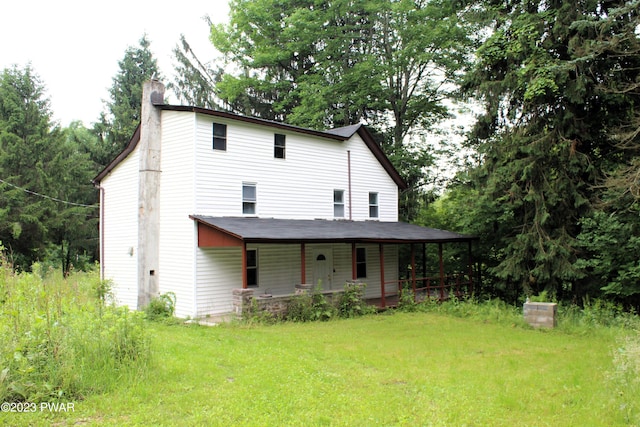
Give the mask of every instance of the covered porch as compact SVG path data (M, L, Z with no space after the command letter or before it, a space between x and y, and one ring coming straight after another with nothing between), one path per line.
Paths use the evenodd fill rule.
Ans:
M218 248L239 247L242 259L242 289L251 288L256 279L252 274L253 256L248 248L257 245L278 245L298 248L293 260L286 261L286 268L298 271L300 277L289 284L290 293L294 293L295 285L306 284L314 285L315 273L309 273L317 267L307 264L330 258L331 263L328 268L329 285L333 276L337 278L333 286L338 290L347 282L366 282L368 290L366 297L372 303L384 308L396 305L402 292L410 291L417 302L426 298L446 299L452 296L459 297L473 293L474 278L471 248L476 237L399 222L328 220L297 220L249 217L211 217L193 215L192 219L197 222L198 246L202 248ZM464 245L466 254L465 267L450 271L447 267L446 244ZM337 245L342 249L326 257L317 251L317 247L330 244ZM336 273L336 265L349 266Z

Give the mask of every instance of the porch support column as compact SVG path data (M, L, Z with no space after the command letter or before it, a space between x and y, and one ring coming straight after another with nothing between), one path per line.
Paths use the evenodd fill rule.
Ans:
M351 257L352 263L352 280L357 280L357 257L356 244L354 241L352 244L352 253Z
M247 247L246 242L243 241L242 250L242 286L243 290L248 288L247 267Z
M386 307L385 290L385 285L384 262L384 247L382 243L380 243L379 246L380 267L381 281L381 304L382 308Z
M427 278L427 268L426 249L426 243L423 242L422 245L422 276L423 278Z
M440 300L444 299L444 274L443 253L443 243L439 243L438 246L439 261L440 283Z
M473 268L472 247L472 242L473 241L469 240L468 245L468 266L469 284L469 288L468 290L470 295L473 294Z
M305 284L306 282L306 252L305 243L301 243L300 249L301 259L301 275L300 284Z
M416 299L416 273L415 252L415 247L413 243L411 243L411 266L412 282L413 296L414 302Z

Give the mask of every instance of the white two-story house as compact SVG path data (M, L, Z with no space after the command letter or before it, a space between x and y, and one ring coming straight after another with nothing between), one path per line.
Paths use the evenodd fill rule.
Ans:
M472 240L467 236L398 222L398 194L407 186L365 127L358 125L325 131L317 131L249 117L199 108L163 104L164 88L158 81L145 84L141 124L125 150L93 180L101 192L101 277L111 280L117 302L136 308L143 306L154 296L166 292L176 293L176 315L196 317L229 313L232 308L232 289L255 288L255 293L291 294L298 283L318 285L326 290L343 288L346 281L355 280L366 283L366 297L384 299L398 293L398 244L422 243L441 243Z

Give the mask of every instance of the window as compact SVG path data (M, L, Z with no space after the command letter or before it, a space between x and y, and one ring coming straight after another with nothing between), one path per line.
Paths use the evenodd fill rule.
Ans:
M378 193L370 192L369 195L369 217L372 218L378 218L379 214L378 197Z
M357 278L367 278L366 253L366 248L356 248L356 266Z
M247 286L258 286L258 258L257 249L246 249L246 260L247 282Z
M334 190L334 217L344 217L345 210L344 203L344 190Z
M242 192L242 210L243 214L254 215L256 214L256 205L257 201L256 188L256 184L248 183L243 183Z
M227 139L227 125L225 124L213 123L213 149L216 150L226 151Z
M277 158L281 159L285 159L285 135L279 134L275 134L274 137L274 157Z

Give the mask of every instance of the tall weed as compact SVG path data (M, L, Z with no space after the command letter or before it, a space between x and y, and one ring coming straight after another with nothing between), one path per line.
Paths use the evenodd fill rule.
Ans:
M640 400L637 399L640 394L640 334L636 334L631 336L627 336L618 348L614 351L613 360L614 370L610 373L609 378L614 388L615 398L614 403L617 407L613 408L623 414L624 420L627 425L640 425Z
M0 263L0 401L26 401L35 402L56 399L77 399L94 392L101 392L110 388L124 376L135 375L144 370L150 353L143 314L108 304L105 289L109 287L99 279L96 271L88 273L78 272L64 280L59 272L51 270L43 271L40 265L34 265L33 273L15 273L3 258Z
M328 301L324 294L323 295L319 287L311 292L293 296L288 305L285 320L297 322L318 321L326 321L336 317L338 311L336 307Z
M636 312L625 311L621 305L614 302L600 299L593 300L585 299L582 307L575 304L570 305L559 303L558 308L558 328L566 332L585 334L592 333L595 329L618 328L629 330L636 330L640 331L640 319Z

